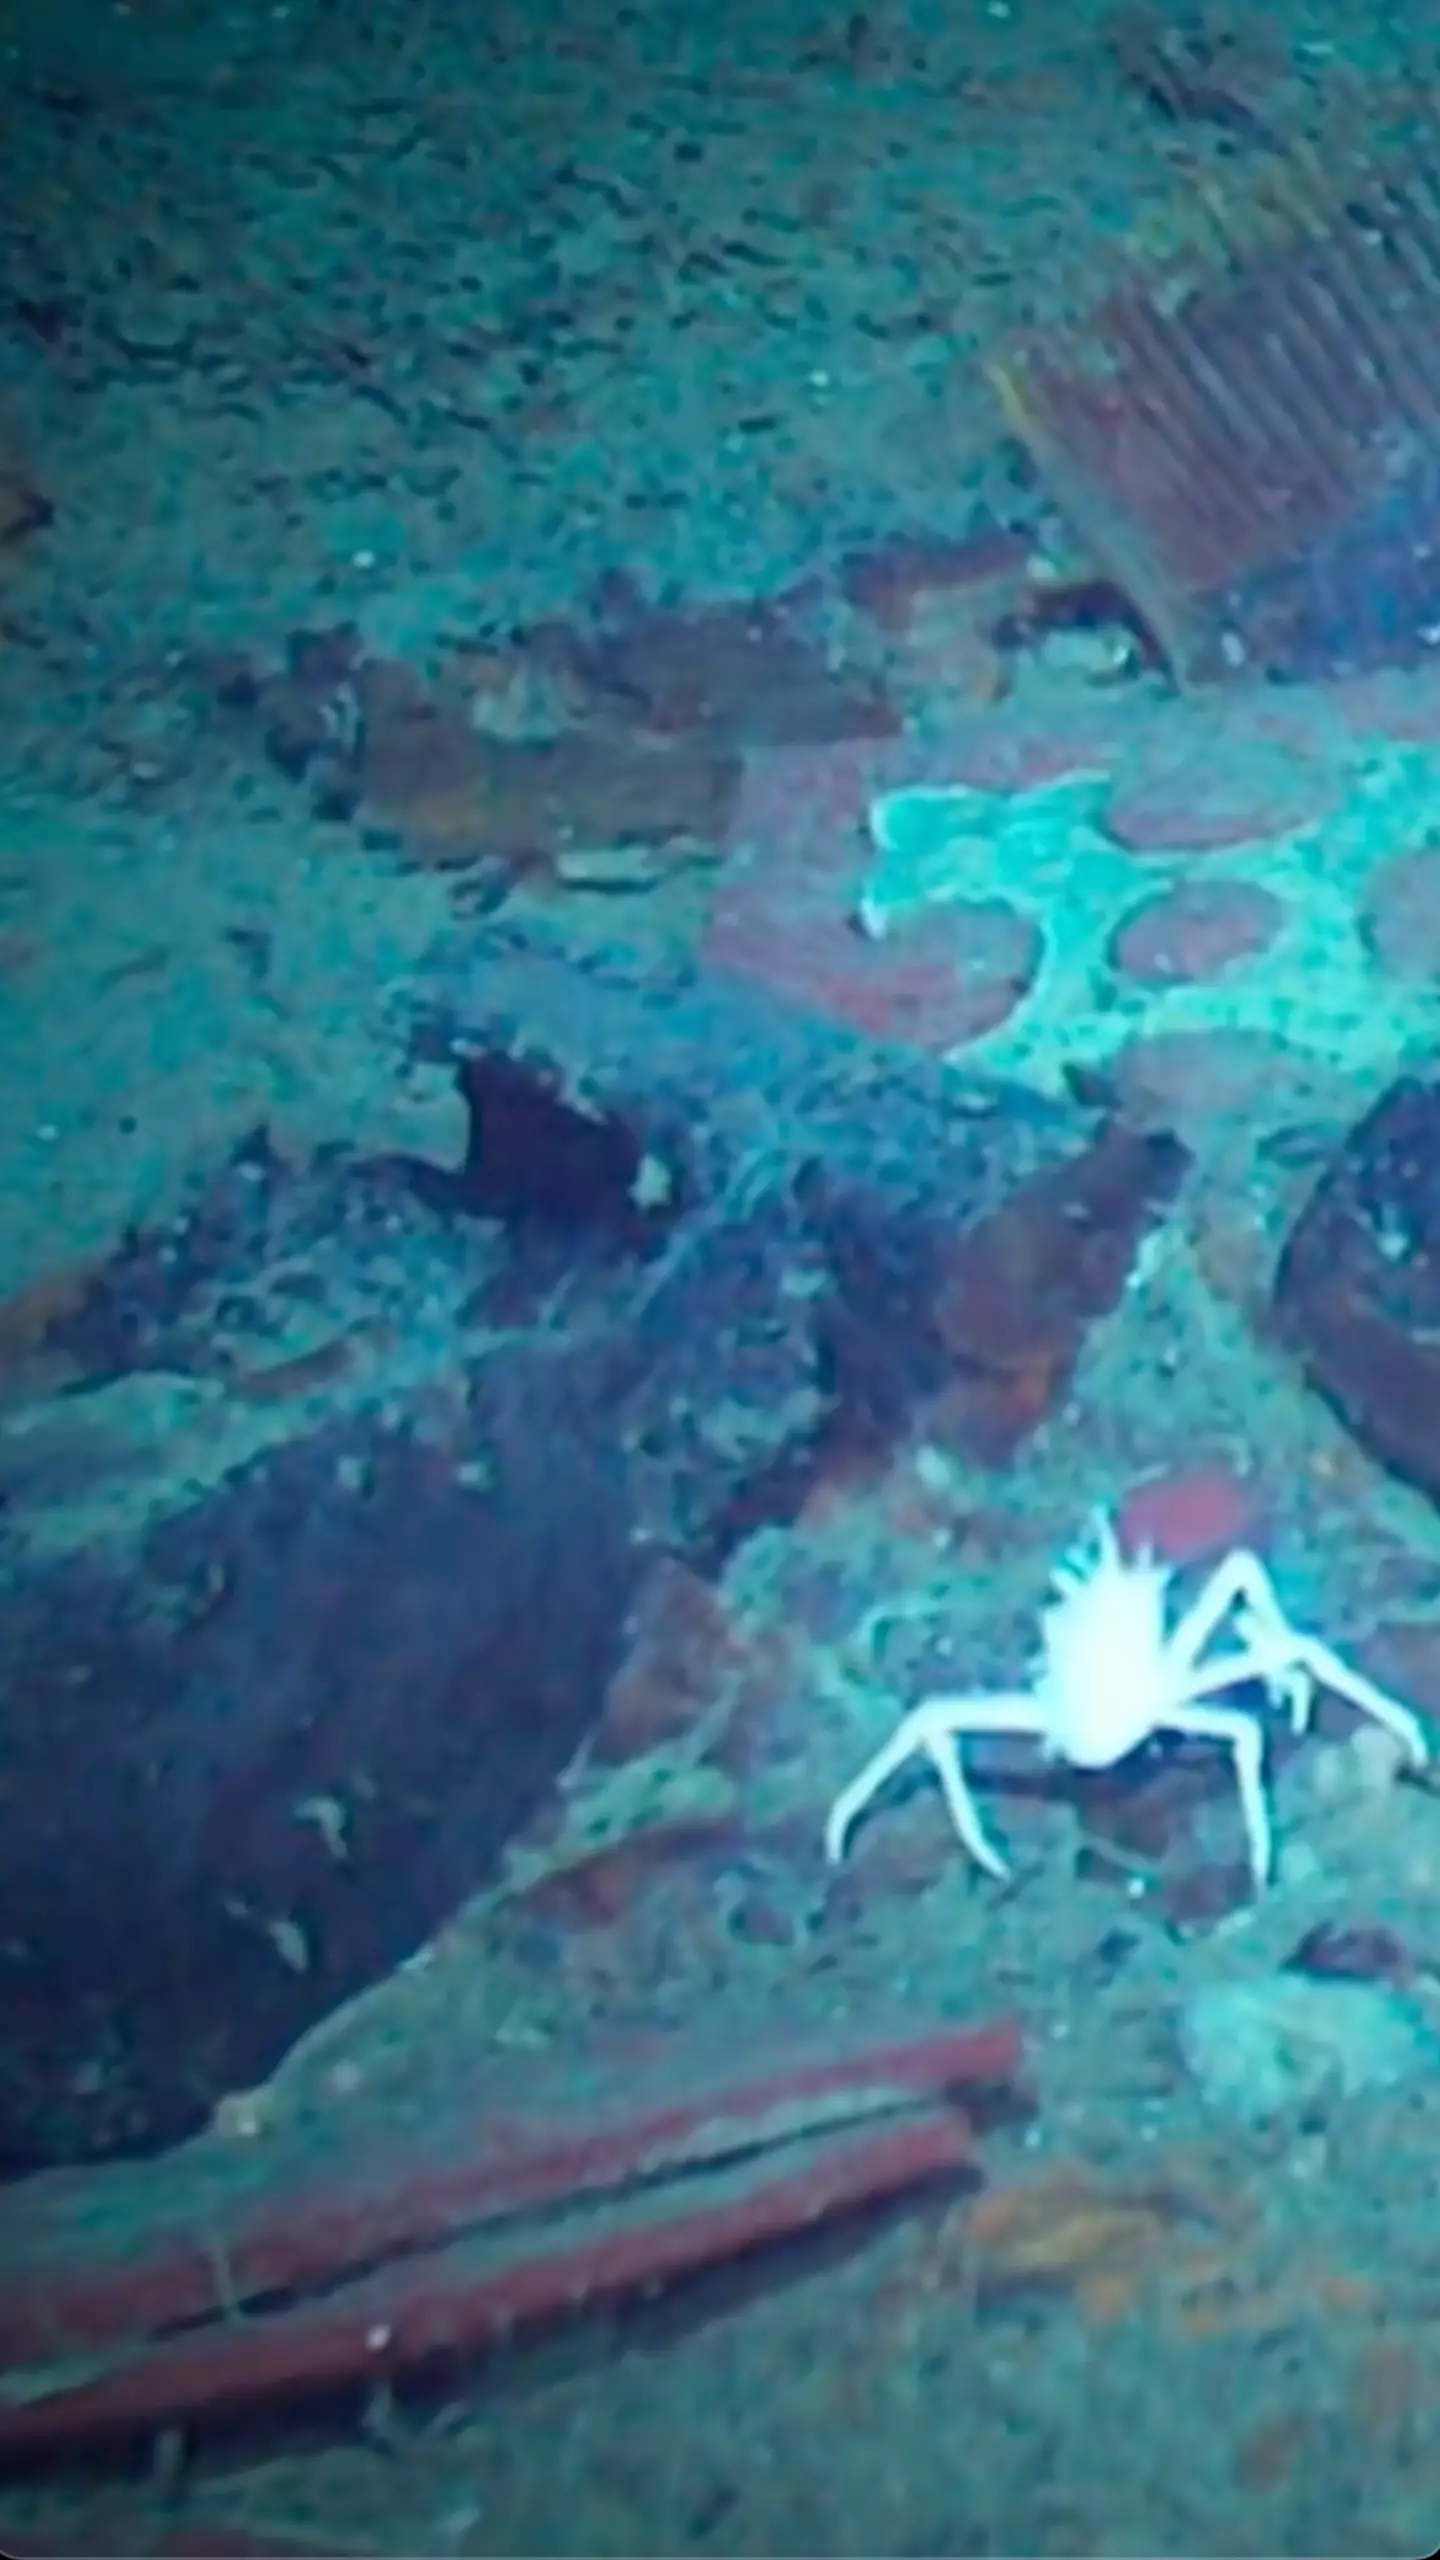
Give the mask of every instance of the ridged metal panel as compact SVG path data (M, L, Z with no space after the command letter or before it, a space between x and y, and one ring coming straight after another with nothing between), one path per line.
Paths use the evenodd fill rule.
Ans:
M1377 552L1396 593L1356 619L1370 636L1355 643L1361 658L1414 655L1440 598L1434 494L1440 479L1440 194L1429 174L1440 122L1398 165L1328 182L1297 173L1284 212L1249 249L1227 222L1217 254L1187 274L1139 274L1110 293L1082 329L1019 337L990 368L1012 418L1077 529L1146 615L1183 675L1248 661L1247 601L1253 594L1269 671L1346 660L1344 581L1363 577L1364 526L1375 515ZM1313 562L1316 605L1307 629L1307 571ZM1404 509L1417 511L1411 543Z

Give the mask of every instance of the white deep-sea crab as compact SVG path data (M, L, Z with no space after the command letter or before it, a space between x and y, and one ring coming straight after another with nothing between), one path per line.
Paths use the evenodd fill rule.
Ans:
M1010 1693L933 1695L904 1716L893 1735L835 1800L826 1822L826 1855L839 1862L857 1816L911 1756L927 1756L936 1771L956 1833L979 1865L1002 1879L1008 1869L985 1834L961 1763L959 1737L977 1733L1034 1735L1047 1756L1083 1769L1108 1769L1158 1733L1213 1740L1231 1751L1257 1887L1270 1878L1273 1845L1261 1722L1246 1707L1204 1703L1249 1683L1260 1687L1270 1705L1286 1708L1294 1731L1305 1730L1317 1688L1333 1691L1389 1729L1417 1768L1429 1757L1426 1733L1419 1718L1342 1661L1324 1642L1290 1625L1258 1557L1235 1550L1217 1566L1191 1605L1167 1628L1167 1596L1173 1570L1146 1551L1126 1556L1109 1516L1098 1514L1088 1543L1056 1567L1052 1599L1041 1614L1041 1652L1032 1687Z

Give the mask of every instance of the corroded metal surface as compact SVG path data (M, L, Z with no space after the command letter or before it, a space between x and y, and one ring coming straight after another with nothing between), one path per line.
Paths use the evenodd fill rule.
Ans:
M1238 671L1307 676L1416 659L1440 618L1440 192L1431 176L1433 130L1387 169L1344 165L1329 179L1297 177L1284 211L1248 239L1222 221L1220 253L1183 274L1140 274L1110 293L1080 331L1020 337L991 366L1010 416L1072 521L1141 610L1179 676L1198 679Z

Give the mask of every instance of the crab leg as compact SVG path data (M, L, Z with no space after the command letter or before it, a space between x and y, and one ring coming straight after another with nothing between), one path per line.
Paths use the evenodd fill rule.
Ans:
M1294 1653L1295 1640L1264 1565L1252 1551L1236 1550L1217 1566L1190 1607L1182 1615L1172 1633L1167 1650L1177 1669L1188 1672L1234 1610L1244 1611L1252 1630L1282 1653ZM1254 1671L1245 1676L1263 1677L1262 1672Z
M1422 1721L1409 1709L1351 1667L1323 1640L1295 1628L1284 1614L1267 1571L1255 1554L1242 1550L1224 1560L1174 1631L1170 1646L1193 1696L1256 1679L1288 1710L1294 1731L1306 1729L1314 1689L1330 1690L1387 1728L1402 1744L1413 1766L1426 1765L1430 1747ZM1221 1662L1200 1666L1197 1658L1231 1612L1237 1612L1242 1652Z
M1390 1731L1403 1746L1413 1767L1425 1767L1429 1757L1429 1742L1422 1720L1411 1710L1350 1667L1319 1638L1291 1633L1297 1666L1315 1687L1337 1694Z
M1256 1642L1202 1664L1188 1675L1187 1699L1172 1728L1183 1735L1224 1741L1234 1752L1237 1780L1257 1885L1267 1882L1273 1859L1271 1823L1264 1783L1263 1728L1243 1710L1207 1709L1197 1703L1204 1696L1259 1681L1273 1698L1288 1702L1294 1731L1304 1731L1313 1694L1318 1687L1339 1695L1394 1733L1418 1768L1428 1760L1428 1741L1419 1718L1342 1661L1327 1645L1286 1627L1272 1639L1266 1630Z
M1315 1683L1309 1669L1295 1658L1296 1637L1287 1631L1283 1660L1264 1642L1256 1642L1188 1669L1185 1675L1185 1700L1194 1700L1251 1684L1263 1687L1271 1704L1286 1708L1293 1733L1303 1733L1308 1723Z
M1047 1721L1035 1698L1025 1692L987 1697L940 1696L927 1699L905 1716L887 1741L832 1803L825 1827L826 1856L832 1864L843 1860L850 1831L861 1812L908 1760L920 1754L928 1757L939 1779L956 1834L977 1864L1002 1881L1010 1871L985 1834L960 1758L958 1737L975 1733L1046 1735Z

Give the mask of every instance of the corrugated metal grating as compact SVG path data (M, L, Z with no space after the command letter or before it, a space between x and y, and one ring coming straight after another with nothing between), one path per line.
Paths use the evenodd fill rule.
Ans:
M1283 230L1249 251L1230 244L1208 272L1139 278L1110 293L1084 328L1056 337L1031 332L1004 351L990 368L1013 420L1078 530L1134 599L1184 677L1250 668L1272 673L1314 673L1414 658L1440 615L1440 196L1426 166L1440 126L1422 148L1382 175L1366 170L1350 192L1311 190Z

